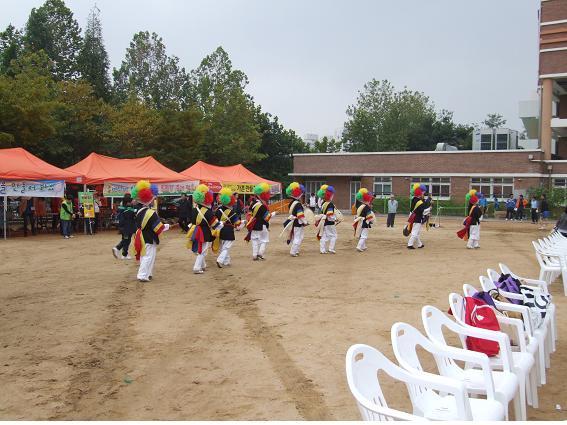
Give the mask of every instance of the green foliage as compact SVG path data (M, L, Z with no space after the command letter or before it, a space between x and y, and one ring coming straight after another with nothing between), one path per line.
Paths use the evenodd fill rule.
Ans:
M266 113L262 112L259 106L255 109L255 119L256 127L261 135L260 153L263 155L263 159L253 164L250 164L251 169L257 174L265 177L271 180L279 181L287 184L291 182L291 177L287 175L293 167L293 154L296 153L308 152L308 147L301 138L297 136L293 130L286 129L279 123L278 118Z
M486 119L481 123L485 125L485 126L492 129L499 128L505 125L507 121L505 120L501 114L493 113L492 114L488 114Z
M114 90L117 103L125 103L129 98L134 97L144 102L150 107L156 109L179 109L185 104L187 85L187 76L184 68L179 66L179 59L174 56L168 56L162 38L155 33L150 34L147 30L135 34L126 52L126 56L119 69L114 69L113 73L114 79Z
M0 74L11 74L10 65L12 61L17 59L21 54L23 50L23 37L21 31L18 30L13 26L9 24L5 31L0 32Z
M45 51L52 62L52 71L55 78L61 80L79 78L79 69L77 61L82 44L80 28L71 11L65 4L63 0L47 0L41 7L32 9L26 26L24 39L26 48L32 52Z
M87 26L85 32L83 45L78 57L78 65L82 78L92 84L94 95L107 101L110 101L110 92L109 63L108 55L105 48L102 33L102 27L100 21L100 11L95 5L89 15Z
M324 136L321 140L317 140L314 145L311 151L317 153L331 153L340 152L343 146L342 141L331 138Z
M549 189L546 187L541 186L539 187L533 187L527 190L528 199L534 196L539 199L545 194L550 208L556 208L561 207L567 204L567 189L563 188L553 188Z
M367 83L359 94L356 104L348 107L347 112L348 118L344 125L343 144L346 150L354 152L379 151L434 150L437 143L446 142L461 148L470 148L472 144L472 127L454 124L451 112L443 110L437 114L431 101L423 93L406 89L397 92L392 84L386 80L382 81L372 80Z
M190 73L189 101L196 106L201 112L206 125L205 129L204 142L201 147L200 154L203 160L223 165L238 163L250 164L262 160L264 156L260 151L261 135L256 127L254 119L255 114L253 101L244 91L248 81L247 77L242 71L234 70L227 53L220 47L204 58L198 68Z

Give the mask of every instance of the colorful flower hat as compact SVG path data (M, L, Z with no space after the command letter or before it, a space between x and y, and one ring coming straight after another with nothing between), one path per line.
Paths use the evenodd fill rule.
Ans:
M473 189L471 189L465 196L466 201L471 204L475 204L477 203L479 199L477 195L477 190Z
M220 203L224 206L231 206L235 204L236 200L231 189L227 187L223 187L220 191L217 198Z
M414 183L411 187L411 194L412 198L414 196L420 197L427 191L427 187L423 184L418 183Z
M299 199L304 193L305 191L305 187L299 183L297 182L292 182L286 189L286 193L288 197L291 197L295 199Z
M203 184L199 184L193 193L193 200L198 204L202 205L209 206L213 203L214 197L214 193L210 190L208 186Z
M157 185L151 183L147 180L139 180L131 191L131 197L136 200L145 205L148 205L158 196L159 192Z
M360 188L356 195L356 199L360 202L367 204L371 203L374 199L374 197L372 193L367 190L369 189L364 188Z
M335 191L334 187L329 185L323 184L320 188L317 193L317 196L325 201L330 201L334 198Z
M270 185L265 182L263 182L256 185L253 190L254 195L255 195L265 201L269 200L271 196L270 189Z

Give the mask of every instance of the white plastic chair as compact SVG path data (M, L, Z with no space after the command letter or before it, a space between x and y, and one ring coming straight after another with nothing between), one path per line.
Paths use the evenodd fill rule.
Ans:
M361 344L357 344L350 347L346 356L346 372L349 388L357 403L362 419L366 421L378 421L401 420L412 421L425 419L404 412L389 408L385 399L378 380L378 372L383 371L392 378L403 381L407 378L408 373L389 360L381 353L369 346Z
M524 282L527 287L534 289L538 289L545 293L550 295L547 284L544 280L540 280L532 279L520 276L512 272L510 268L506 265L502 263L499 263L499 267L502 273L511 275L511 276ZM551 324L552 342L552 352L555 352L556 348L556 342L558 338L557 330L556 325L556 308L554 303L551 303L548 307L548 315L550 315ZM492 279L491 275L488 276ZM565 239L562 235L561 237Z
M494 371L502 371L508 373L512 372L518 378L519 386L518 397L519 395L519 415L515 401L515 415L516 420L527 420L527 397L532 395L526 391L529 385L528 377L532 366L534 362L533 357L519 353L512 353L509 338L505 333L488 331L483 329L467 326L466 327L452 320L437 308L432 306L424 306L422 309L422 319L427 335L432 342L441 346L449 346L443 333L444 328L458 336L464 349L466 346L466 338L470 336L495 341L499 344L500 352L498 357L487 357L489 362L490 368ZM465 363L465 370L470 369L470 365ZM495 383L498 389L498 381L495 377Z
M538 406L537 385L537 366L535 367L535 354L537 351L537 342L532 339L532 345L528 349L527 338L521 320L503 317L499 317L499 323L511 326L515 332L515 337L518 341L519 347L513 347L519 351L512 350L511 362L520 381L521 388L523 378L525 382L524 386L527 402L535 408ZM458 324L470 330L482 331L484 335L506 335L509 347L511 347L508 337L504 332L493 331L477 328L466 324L464 320L464 300L462 296L452 292L449 296L449 304L453 312L453 316ZM497 370L501 370L504 361L501 350L500 355L490 358L491 367ZM466 338L462 336L460 337L463 348L467 348L466 343ZM494 338L487 338L484 336L481 338L494 340Z
M515 400L515 417L519 419L521 414L520 399L516 395L518 391L518 379L512 372L492 372L489 363L488 357L484 354L442 345L436 344L428 339L415 328L407 324L398 322L392 326L391 335L394 352L399 364L407 370L414 373L424 372L417 351L417 346L421 347L434 356L440 374L445 377L451 378L464 383L468 393L485 395L487 399L470 399L471 410L474 420L501 420L503 413L508 420L508 405L510 401ZM465 370L458 366L454 361L461 361L482 368ZM498 378L498 386L493 383Z
M558 276L562 275L565 296L567 296L567 267L564 255L557 255L556 253L547 251L541 248L541 247L536 241L532 241L535 251L536 258L540 267L539 279L547 282L548 286L555 281Z
M494 300L495 305L498 310L503 311L516 312L522 314L522 321L526 335L537 341L537 352L536 349L536 344L533 344L531 349L527 349L533 354L536 361L538 376L538 380L541 385L545 385L546 381L546 359L548 355L549 341L547 337L547 326L544 322L540 328L535 329L528 307L523 306L510 303L506 303ZM478 276L483 290L488 291L495 288L493 282L485 276ZM478 290L470 284L463 284L463 295L472 297ZM496 316L500 319L501 316Z
M464 384L456 380L423 372L409 372L393 363L377 350L367 345L359 344L349 347L346 358L346 370L349 387L357 402L363 420L389 420L393 419L410 420L473 420L470 402ZM414 415L401 412L388 408L379 384L377 376L381 370L391 377L406 384L412 404ZM504 417L504 410L501 405L501 416Z

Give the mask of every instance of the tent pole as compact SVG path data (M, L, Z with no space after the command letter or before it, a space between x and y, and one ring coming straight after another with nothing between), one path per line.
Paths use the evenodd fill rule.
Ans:
M87 232L87 227L86 220L84 214L84 204L83 207L83 215L84 233L86 236ZM86 182L83 186L83 192L86 192L87 190Z
M8 198L7 195L4 195L3 215L4 239L5 241L7 238L7 202Z

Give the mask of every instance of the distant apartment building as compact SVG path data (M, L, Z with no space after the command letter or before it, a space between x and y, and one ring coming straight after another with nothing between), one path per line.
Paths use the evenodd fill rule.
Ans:
M310 146L312 146L317 142L319 138L318 134L311 133L307 133L303 138L303 141Z

